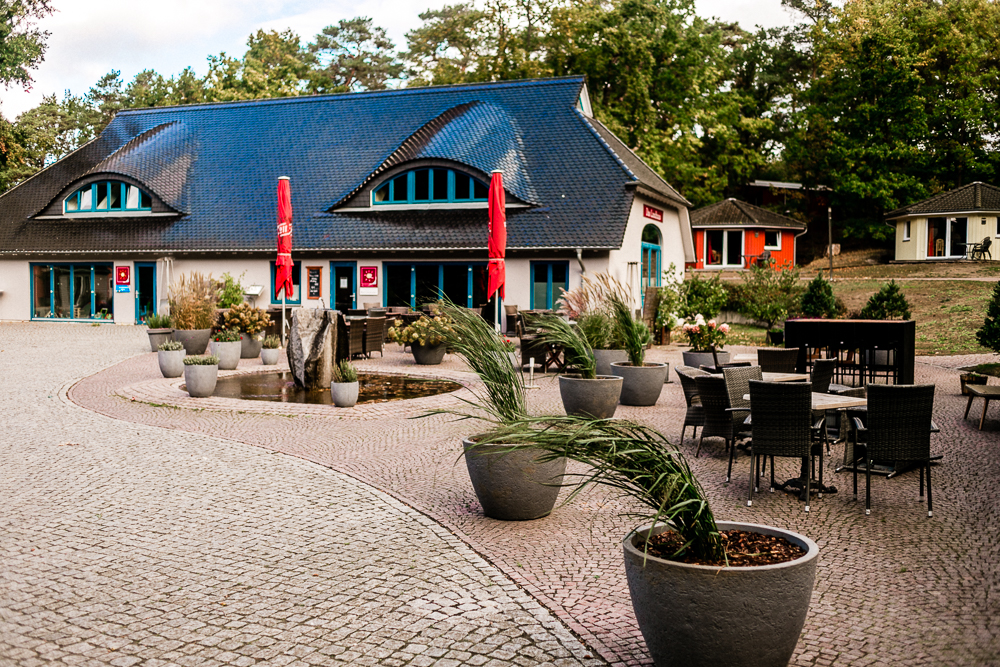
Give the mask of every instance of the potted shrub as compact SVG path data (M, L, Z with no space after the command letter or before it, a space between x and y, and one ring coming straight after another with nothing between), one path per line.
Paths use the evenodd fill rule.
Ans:
M681 453L654 429L624 420L588 420L569 416L525 418L481 439L474 447L504 445L508 454L523 449L546 452L541 459L567 459L587 465L587 471L568 478L564 485L574 488L570 499L588 485L598 484L617 489L634 501L641 525L626 535L623 544L626 573L636 618L655 665L701 666L788 665L808 612L818 558L818 547L811 539L790 531L747 523L716 522L701 489Z
M158 347L158 365L164 378L173 378L180 377L184 371L184 362L185 352L181 343L177 341L166 341Z
M592 351L597 375L606 376L611 376L611 362L625 361L629 358L620 338L619 333L609 315L603 312L589 312L581 315L577 320L580 332L586 340Z
M240 332L241 350L240 359L253 359L260 355L264 337L263 332L266 327L272 324L270 316L262 309L252 307L249 303L241 302L229 309L224 315L224 328L229 329L235 329Z
M207 397L212 395L216 386L219 367L219 357L212 355L196 355L185 357L183 361L184 366L185 388L191 397Z
M186 275L180 275L170 288L170 310L174 328L173 339L182 343L188 355L202 355L208 346L215 317L216 294L211 277L194 272Z
M333 404L338 407L353 407L357 402L359 394L359 384L357 371L349 360L344 359L332 368L331 395Z
M655 405L661 393L669 368L666 363L645 362L645 350L652 337L646 325L642 321L635 319L628 304L616 295L611 300L615 324L621 336L629 358L626 362L615 362L611 364L612 374L623 378L620 402L625 405L640 406L648 406Z
M611 376L611 363L617 361L625 361L628 357L611 316L610 298L611 294L627 295L628 289L608 273L599 273L592 276L583 276L580 287L572 290L564 291L559 300L560 312L569 319L576 321L591 350L595 362L597 376Z
M684 321L683 330L688 339L691 350L682 352L684 364L691 367L698 368L703 365L711 365L715 366L730 362L730 354L719 349L724 345L726 337L730 329L728 324L719 324L713 319L706 321L703 315L697 314L692 321Z
M438 314L433 317L423 316L415 322L405 326L394 325L389 330L387 335L390 340L404 346L409 345L415 361L418 365L436 365L441 363L448 348L445 335L450 325L446 317Z
M239 331L234 329L223 329L218 331L212 336L210 346L211 354L219 357L219 370L235 370L238 366L240 359L242 345Z
M611 375L599 375L589 342L582 332L562 318L554 315L544 315L534 319L533 323L538 326L541 340L548 344L556 345L562 348L567 364L577 371L572 374L559 375L560 394L566 414L604 418L613 417L622 391L622 378Z
M276 335L270 335L265 338L262 343L262 349L260 354L263 365L275 365L278 363L280 354L280 338Z
M146 317L147 332L149 339L151 351L158 352L161 344L171 340L173 331L173 323L170 316L153 314Z
M486 516L501 520L530 520L547 516L555 506L566 461L557 457L549 457L543 463L535 459L544 452L534 452L528 446L510 454L502 443L480 446L476 443L484 438L491 438L490 433L525 418L527 414L527 401L522 375L511 361L505 341L486 320L474 312L445 300L440 306L447 320L435 318L434 325L439 336L460 356L478 376L483 384L470 390L476 395L470 406L479 410L475 413L463 413L450 410L435 410L426 414L448 414L485 421L491 425L487 433L464 438L462 442L467 467L474 490Z

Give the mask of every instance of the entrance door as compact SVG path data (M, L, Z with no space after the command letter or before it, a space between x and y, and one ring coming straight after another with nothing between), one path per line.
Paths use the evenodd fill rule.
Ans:
M356 292L355 288L356 262L331 262L330 269L332 284L330 292L332 296L332 307L342 312L356 308Z
M135 262L135 315L137 323L145 323L147 317L156 313L157 296L156 291L156 263Z

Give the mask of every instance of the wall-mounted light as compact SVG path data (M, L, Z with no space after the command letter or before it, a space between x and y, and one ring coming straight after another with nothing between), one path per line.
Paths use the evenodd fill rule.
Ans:
M757 238L759 238L759 231L755 231L754 237Z

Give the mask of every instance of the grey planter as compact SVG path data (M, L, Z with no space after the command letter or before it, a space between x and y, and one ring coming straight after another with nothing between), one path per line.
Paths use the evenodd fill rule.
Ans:
M165 328L163 329L147 329L147 333L149 338L150 346L152 352L158 352L158 346L172 339L173 328Z
M474 443L464 438L465 458L474 490L486 516L495 519L510 521L520 521L541 518L551 513L557 499L566 465L565 458L542 464L534 460L543 452L534 450L523 450L505 453L502 445L477 446L470 451Z
M348 408L354 406L357 402L359 394L359 382L332 382L330 387L332 400L335 406Z
M210 345L211 353L219 357L219 362L218 366L220 370L235 370L238 366L241 356L242 343L240 341L228 342L222 342L212 341Z
M263 337L263 333L251 334L241 332L241 350L240 359L253 359L259 356L262 349Z
M609 376L612 375L611 366L611 362L622 362L628 360L628 355L625 350L615 349L593 349L597 375Z
M173 340L177 341L182 343L187 354L193 356L204 354L208 346L211 336L211 329L186 330L174 329L173 336Z
M598 418L610 418L614 416L620 397L623 382L621 377L606 375L599 375L594 379L584 379L580 375L559 375L560 394L566 415L587 416Z
M642 366L633 366L626 362L615 362L611 364L613 374L622 377L623 381L620 401L623 405L638 406L651 406L656 404L662 390L668 370L667 364L659 363L647 363Z
M698 369L701 365L714 365L715 361L711 352L686 351L682 352L684 365ZM730 352L718 351L717 354L719 363L730 363Z
M416 343L412 343L410 347L416 363L420 365L437 365L441 363L443 359L447 349L444 343L434 346L426 346Z
M184 372L186 390L191 397L207 397L212 395L216 386L219 367L216 365L184 365Z
M158 364L164 378L174 378L183 376L185 367L183 361L186 355L184 350L170 350L166 351L158 351Z
M642 538L648 526L633 531L623 540L625 568L636 618L655 665L659 667L690 667L726 665L732 667L786 667L793 653L808 611L818 558L818 547L812 540L793 532L753 524L717 522L719 530L741 529L769 535L779 535L806 550L806 556L787 563L757 567L716 567L672 562L642 554ZM667 530L667 526L658 526L653 534Z
M271 349L262 349L260 353L261 361L263 365L276 365L279 361L281 349L279 348L273 348Z

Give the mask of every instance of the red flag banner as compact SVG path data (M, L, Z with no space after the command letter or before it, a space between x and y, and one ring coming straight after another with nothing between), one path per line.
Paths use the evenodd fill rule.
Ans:
M286 299L292 299L294 287L292 277L293 262L291 257L292 239L292 209L290 191L290 182L288 177L280 177L278 183L278 204L277 245L278 251L276 263L275 292L275 300L284 288Z
M488 196L489 230L488 253L489 260L488 269L488 283L487 298L491 298L495 292L499 289L500 299L504 299L506 235L505 197L502 174L499 170L492 173Z

